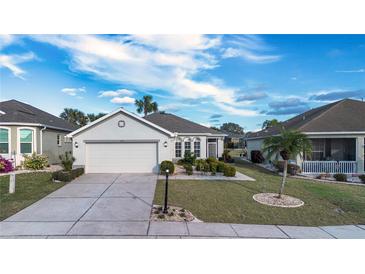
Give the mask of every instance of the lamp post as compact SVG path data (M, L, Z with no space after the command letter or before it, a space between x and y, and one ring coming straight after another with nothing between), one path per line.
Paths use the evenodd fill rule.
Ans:
M165 185L165 193L164 206L163 213L167 214L168 213L167 209L168 191L168 181L169 171L167 168L165 171L166 176Z

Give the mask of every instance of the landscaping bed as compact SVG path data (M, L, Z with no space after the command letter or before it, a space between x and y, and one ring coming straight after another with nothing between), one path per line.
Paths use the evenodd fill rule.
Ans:
M167 210L167 214L163 212L163 207L160 205L154 205L151 212L151 220L154 221L163 221L192 222L194 221L197 222L201 221L199 220L189 211L183 208L174 206L168 206Z
M323 183L289 177L285 189L284 194L301 199L305 204L297 208L288 208L272 207L260 204L251 198L256 194L265 192L274 193L278 191L281 180L280 176L250 163L235 164L236 170L257 180L255 181L235 181L211 180L169 180L169 204L184 208L194 213L197 218L205 222L239 223L252 224L273 224L313 226L326 225L365 224L365 188L363 187L341 184L333 184ZM156 186L154 204L162 204L164 195L164 180L160 180Z

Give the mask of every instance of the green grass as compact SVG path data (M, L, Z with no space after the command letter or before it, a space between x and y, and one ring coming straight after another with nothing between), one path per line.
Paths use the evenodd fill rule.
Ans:
M20 174L16 175L16 189L14 194L9 194L9 176L0 176L0 221L3 220L35 202L64 185L64 183L54 183L51 178L51 174L47 172L38 172L36 173L28 173Z
M299 208L281 208L266 206L256 202L251 198L254 194L262 192L277 192L280 184L281 177L251 164L235 164L238 171L256 179L256 182L240 181L221 181L171 180L169 186L169 204L186 208L192 212L196 217L206 222L240 223L255 224L277 224L313 226L322 225L357 224L365 224L365 187L359 186L343 185L331 183L321 183L291 178L288 179L284 193L302 199L306 204ZM164 181L159 181L157 186L154 200L154 204L162 204L164 191Z
M229 155L234 158L237 157L239 157L242 152L243 154L243 150L242 148L240 149L229 149Z

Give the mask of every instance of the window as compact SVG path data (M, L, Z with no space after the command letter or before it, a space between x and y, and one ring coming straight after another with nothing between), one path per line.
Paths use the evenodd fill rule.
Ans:
M57 144L58 146L62 146L61 135L57 134Z
M22 129L18 132L20 132L20 153L23 154L29 154L33 152L33 130L29 129Z
M175 156L176 158L180 158L181 156L181 142L176 142L175 145Z
M9 130L4 128L0 128L0 154L9 154Z
M189 140L188 142L184 142L184 150L185 150L184 154L187 152L189 152L190 154L191 150L191 144Z
M199 158L200 156L200 143L199 141L195 141L194 144L194 152L196 157Z
M64 137L64 143L72 143L72 138L65 136Z
M311 160L314 161L322 161L324 160L325 150L325 140L323 139L312 139L312 151Z

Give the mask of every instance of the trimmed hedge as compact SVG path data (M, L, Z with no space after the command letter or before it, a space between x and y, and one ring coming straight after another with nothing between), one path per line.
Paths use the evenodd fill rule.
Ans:
M336 173L338 174L334 174L333 176L337 182L338 181L347 182L347 175L342 173Z
M359 179L360 179L362 183L365 183L365 175L359 175Z
M229 177L234 177L236 175L236 171L235 167L234 167L230 165L226 165L224 169L224 176Z
M187 174L188 176L189 174L189 176L193 174L193 169L192 165L187 163L187 164L184 165L185 170Z
M172 161L164 160L166 161L162 161L160 165L160 174L165 175L166 175L166 169L170 170L169 171L169 174L173 174L175 170L175 167Z
M217 172L223 173L224 171L225 166L226 166L224 162L218 162L217 167Z
M24 168L28 169L37 170L43 170L48 164L48 157L44 155L38 154L34 153L30 155L24 155L24 159L23 164Z
M65 170L57 171L52 173L52 179L64 182L69 182L76 178L80 176L84 173L84 168L75 168L77 169L73 169L70 171L63 171Z
M211 162L210 165L210 169L211 175L216 175L218 163L216 162Z

